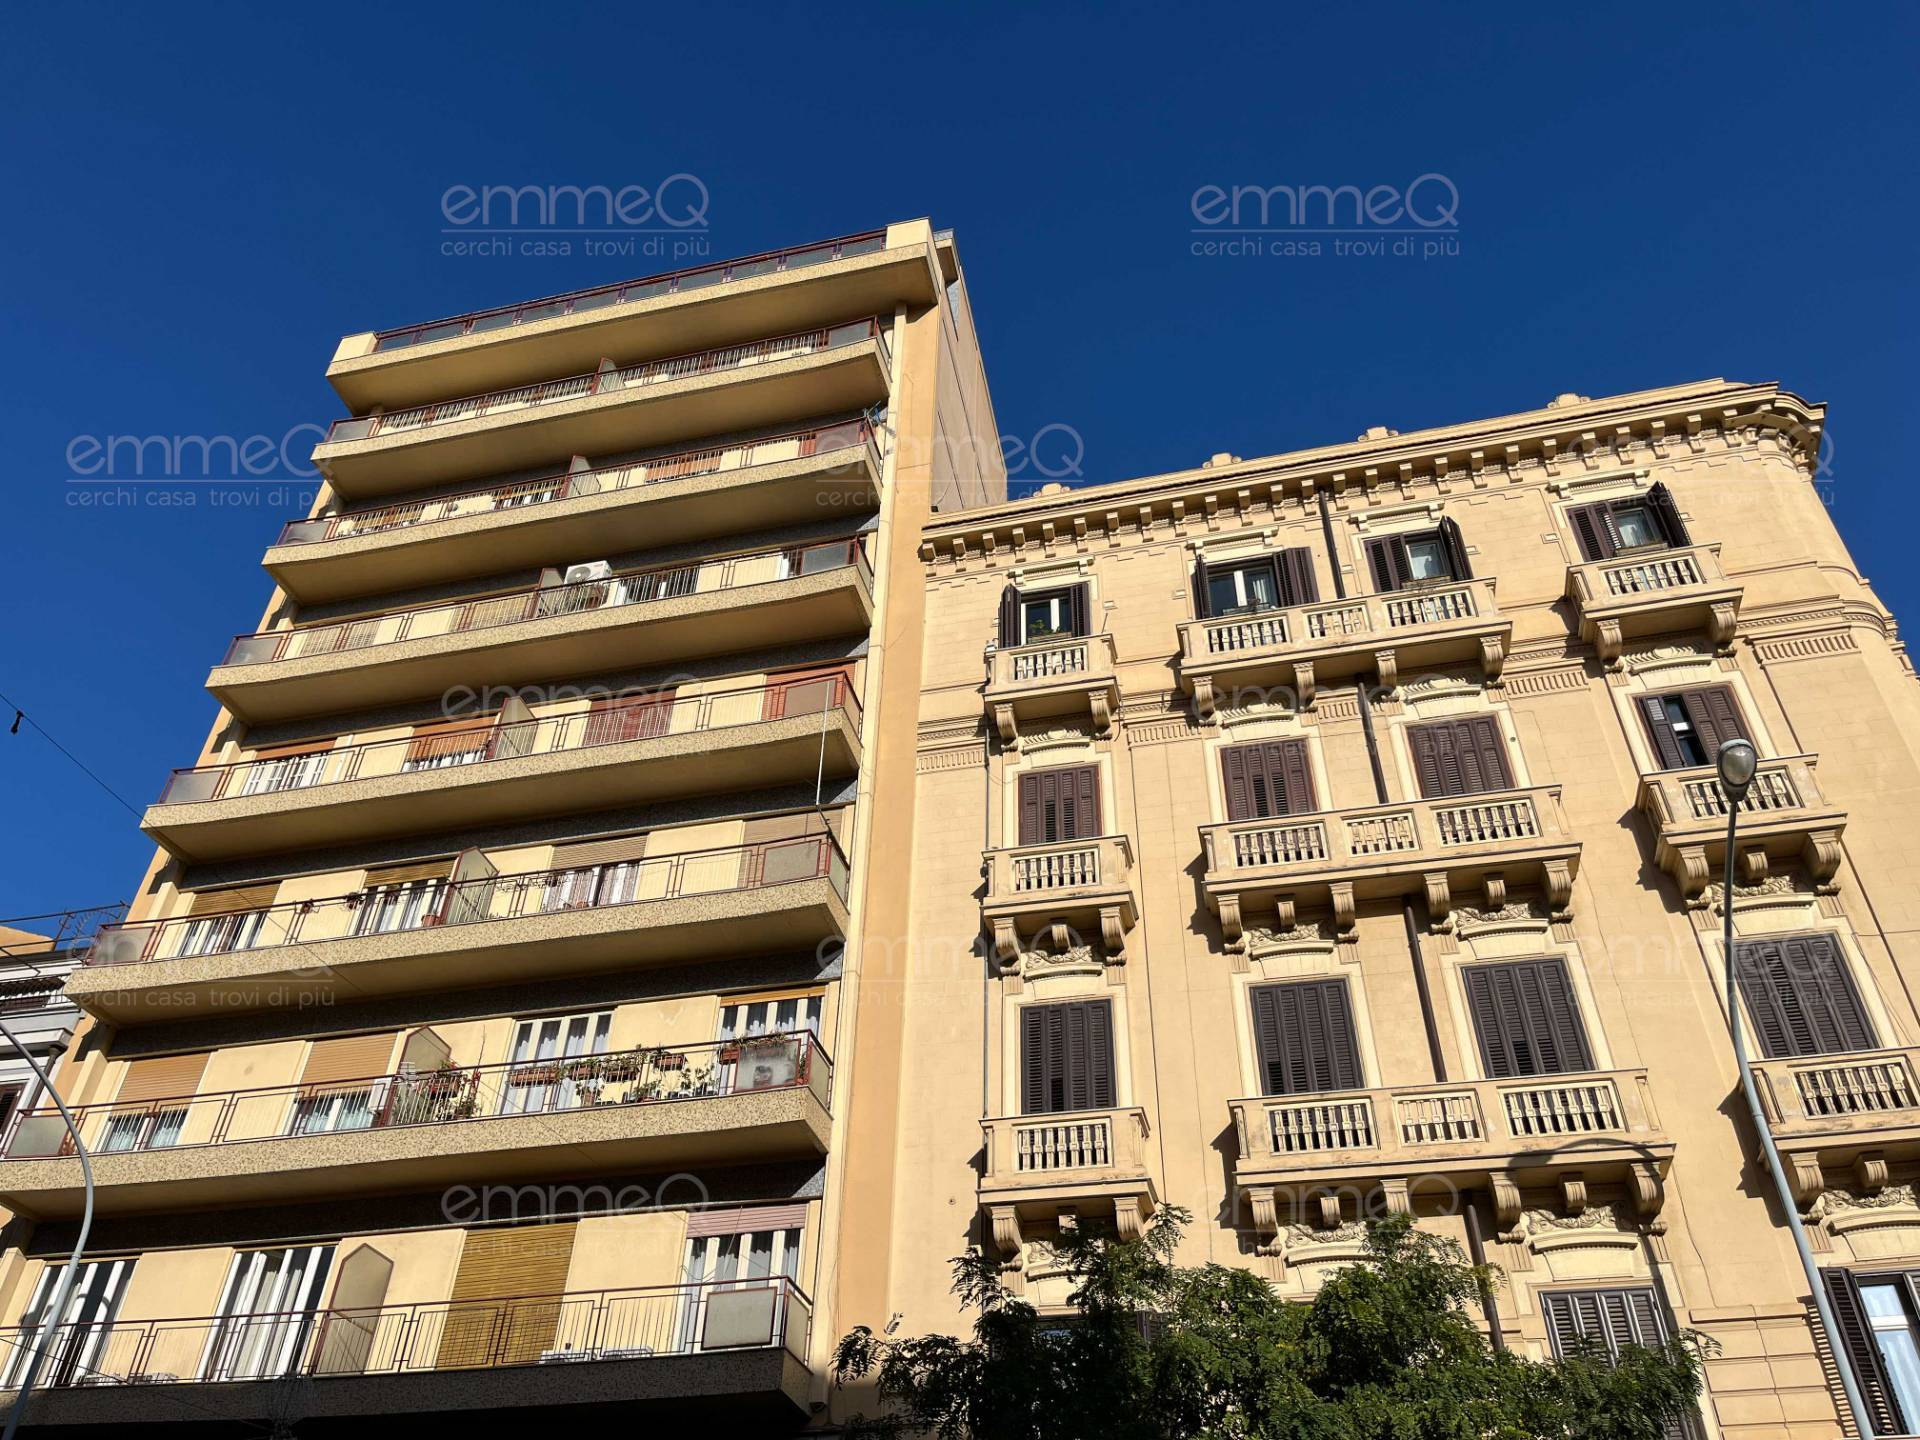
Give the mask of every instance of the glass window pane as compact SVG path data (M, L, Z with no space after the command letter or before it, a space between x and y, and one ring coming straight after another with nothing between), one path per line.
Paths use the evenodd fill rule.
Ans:
M1651 514L1645 508L1633 507L1615 511L1613 516L1622 546L1630 548L1655 543L1661 538L1653 524Z
M1906 1415L1920 1414L1920 1353L1897 1286L1893 1284L1874 1284L1861 1286L1861 1294L1873 1331L1873 1336L1884 1362L1899 1405Z
M1245 603L1253 607L1270 608L1277 604L1278 599L1273 571L1263 568L1239 571L1246 599Z
M1408 541L1407 550L1411 577L1416 581L1448 578L1450 574L1443 548L1438 540L1425 539Z

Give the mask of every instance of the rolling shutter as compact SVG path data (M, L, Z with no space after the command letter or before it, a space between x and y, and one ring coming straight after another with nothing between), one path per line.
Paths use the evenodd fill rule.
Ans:
M333 749L338 742L339 737L327 737L283 744L259 746L251 750L247 758L256 763L325 753Z
M191 917L199 918L264 909L272 905L279 887L278 882L265 884L194 893L188 913Z
M1363 1080L1345 980L1324 980L1257 987L1251 992L1257 1054L1265 1095L1359 1089Z
M1315 603L1319 598L1312 550L1307 547L1294 547L1282 551L1278 558L1279 595L1282 606L1293 606Z
M1831 935L1810 934L1736 942L1736 977L1765 1057L1774 1058L1877 1049L1877 1040L1838 944Z
M495 716L481 716L414 727L414 735L406 750L405 763L412 765L453 755L467 754L484 748L486 734L492 730Z
M185 1055L134 1060L128 1067L115 1101L116 1105L195 1095L209 1057L206 1053Z
M590 746L653 738L665 734L670 727L676 692L669 688L642 697L602 698L592 700L585 729L584 745Z
M365 888L384 887L438 879L445 880L451 875L454 862L452 858L443 858L429 861L411 863L368 869L363 883Z
M1668 544L1675 547L1691 546L1692 541L1671 493L1664 482L1657 482L1646 492L1645 501Z
M1376 593L1386 593L1403 589L1411 583L1411 569L1402 537L1390 536L1367 540L1365 548Z
M303 1067L299 1083L304 1086L323 1085L352 1080L362 1080L384 1076L388 1071L396 1036L388 1032L379 1034L328 1038L314 1042Z
M634 861L644 858L648 837L645 833L556 846L549 867L555 871L586 868L594 866Z
M1295 739L1227 747L1220 752L1229 821L1238 821L1309 812L1316 808L1306 741Z
M534 1363L553 1345L577 1227L572 1222L471 1231L466 1236L437 1355L437 1368Z
M1019 845L1047 844L1098 837L1101 833L1097 766L1046 769L1021 774L1019 781Z
M1592 1060L1565 963L1557 957L1529 961L1467 968L1463 972L1469 1007L1487 1076L1496 1079L1591 1070Z
M1452 578L1457 581L1464 581L1473 577L1460 527L1452 517L1446 516L1440 520L1437 533L1447 556Z
M1590 562L1608 559L1617 554L1619 547L1617 530L1612 519L1612 508L1608 501L1570 507L1568 514L1583 560Z
M831 708L851 684L851 666L843 665L810 670L781 673L768 679L762 718L768 720L804 715L817 716L824 710Z
M1115 1103L1111 1002L1102 1000L1028 1006L1022 1012L1022 1112L1027 1114L1068 1112L1112 1108Z
M1875 1435L1899 1435L1908 1433L1906 1419L1901 1413L1873 1335L1856 1277L1849 1270L1823 1267L1820 1275L1831 1306L1840 1345L1846 1351Z
M1480 715L1409 727L1408 736L1421 793L1424 798L1441 798L1509 789L1513 784L1507 762L1505 739L1494 716Z

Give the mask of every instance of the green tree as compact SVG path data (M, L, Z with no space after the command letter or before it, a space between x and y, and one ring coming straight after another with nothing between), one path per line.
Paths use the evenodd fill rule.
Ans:
M1495 1283L1498 1272L1470 1265L1451 1242L1419 1231L1403 1216L1368 1224L1365 1259L1334 1274L1310 1303L1288 1302L1258 1275L1225 1266L1182 1267L1172 1260L1187 1213L1167 1206L1139 1241L1122 1241L1077 1231L1062 1233L1056 1250L1075 1283L1073 1318L1045 1317L1005 1288L997 1262L977 1253L956 1259L954 1291L977 1316L970 1339L934 1335L891 1341L860 1327L841 1340L834 1364L839 1383L868 1387L885 1414L852 1422L849 1435L933 1435L945 1440L1551 1440L1662 1440L1693 1409L1700 1385L1700 1341L1689 1335L1658 1350L1628 1348L1616 1360L1596 1348L1545 1364L1493 1349L1472 1320L1482 1284Z

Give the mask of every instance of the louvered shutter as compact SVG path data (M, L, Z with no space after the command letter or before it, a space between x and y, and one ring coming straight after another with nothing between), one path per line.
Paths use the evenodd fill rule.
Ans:
M1688 761L1666 712L1663 696L1647 695L1640 699L1641 711L1662 769L1687 768Z
M1198 558L1193 574L1194 605L1196 618L1211 618L1209 566L1204 558Z
M1345 981L1330 979L1259 987L1252 992L1255 1038L1265 1094L1274 1095L1357 1089L1364 1083Z
M1019 785L1020 845L1047 844L1097 837L1101 833L1096 766L1049 769L1021 774Z
M1229 822L1257 818L1258 813L1254 806L1249 769L1249 752L1252 747L1234 746L1222 750L1223 781Z
M1020 642L1019 609L1019 593L1015 587L1009 585L1003 588L1000 600L998 619L998 644L1001 649L1016 647Z
M1018 807L1019 811L1018 840L1022 846L1044 843L1045 833L1042 812L1043 797L1042 793L1043 777L1041 773L1021 774L1018 786Z
M1088 585L1083 583L1071 587L1067 590L1068 612L1070 633L1075 637L1084 637L1090 633L1090 598Z
M1736 977L1765 1056L1772 1058L1877 1049L1876 1036L1837 942L1830 935L1810 934L1736 942Z
M1222 751L1223 778L1230 821L1249 820L1285 814L1304 813L1313 809L1313 788L1305 740L1288 740L1230 747Z
M1669 545L1676 547L1685 547L1693 544L1670 491L1664 482L1656 482L1646 493L1646 503Z
M1448 768L1452 751L1442 749L1435 733L1439 726L1415 726L1408 729L1409 743L1416 770L1416 776L1422 796L1432 796L1456 793L1449 787L1457 781Z
M1080 1001L1027 1007L1022 1014L1022 1113L1052 1113L1111 1108L1115 1103L1111 1003L1106 1001Z
M1839 1335L1838 1339L1849 1360L1875 1435L1899 1435L1908 1433L1907 1422L1900 1409L1875 1341L1856 1277L1844 1268L1822 1268L1821 1275Z
M1319 598L1312 550L1308 547L1293 547L1282 551L1278 559L1280 603L1285 607L1315 603Z
M1451 516L1441 518L1437 532L1448 558L1453 580L1463 581L1473 577L1460 527Z
M1537 960L1469 968L1463 972L1468 1001L1487 1076L1497 1079L1585 1071L1593 1065L1566 966L1558 957Z
M1367 540L1365 547L1376 593L1387 593L1405 588L1411 582L1411 572L1403 540L1395 535Z
M1647 1286L1598 1290L1547 1292L1542 1296L1553 1352L1560 1358L1572 1353L1582 1339L1594 1341L1610 1359L1617 1360L1622 1349L1629 1345L1652 1349L1665 1344L1667 1333L1656 1295Z
M1478 715L1408 728L1409 740L1423 798L1441 798L1504 790L1512 787L1504 737L1494 716Z
M1571 507L1568 513L1582 557L1585 561L1592 562L1612 558L1618 551L1617 533L1611 515L1611 506L1607 501Z
M1285 813L1292 814L1309 813L1316 807L1307 744L1303 739L1281 742L1272 748L1278 753L1279 769Z
M1730 687L1716 686L1683 692L1680 697L1687 713L1710 757L1716 755L1721 744L1730 739L1750 739Z

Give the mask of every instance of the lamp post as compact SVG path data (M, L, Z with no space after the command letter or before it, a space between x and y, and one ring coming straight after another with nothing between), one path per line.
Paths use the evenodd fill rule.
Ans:
M28 1405L42 1357L64 1325L72 1287L89 1236L94 1206L94 1187L90 1157L67 1106L39 1062L2 1021L0 1031L26 1061L40 1083L41 1092L51 1097L72 1139L81 1165L84 1189L83 1212L72 1255L55 1286L51 1302L31 1343L27 1364L18 1393L0 1440L14 1440Z
M1735 877L1735 843L1738 815L1757 770L1757 753L1751 742L1737 737L1723 742L1716 755L1716 770L1727 808L1727 830L1722 899L1726 996L1734 1053L1751 1118L1757 1133L1839 1376L1858 1436L1875 1434L1870 1413L1864 1404L1812 1252L1760 1098L1747 1055L1740 1016L1733 923L1733 900Z

